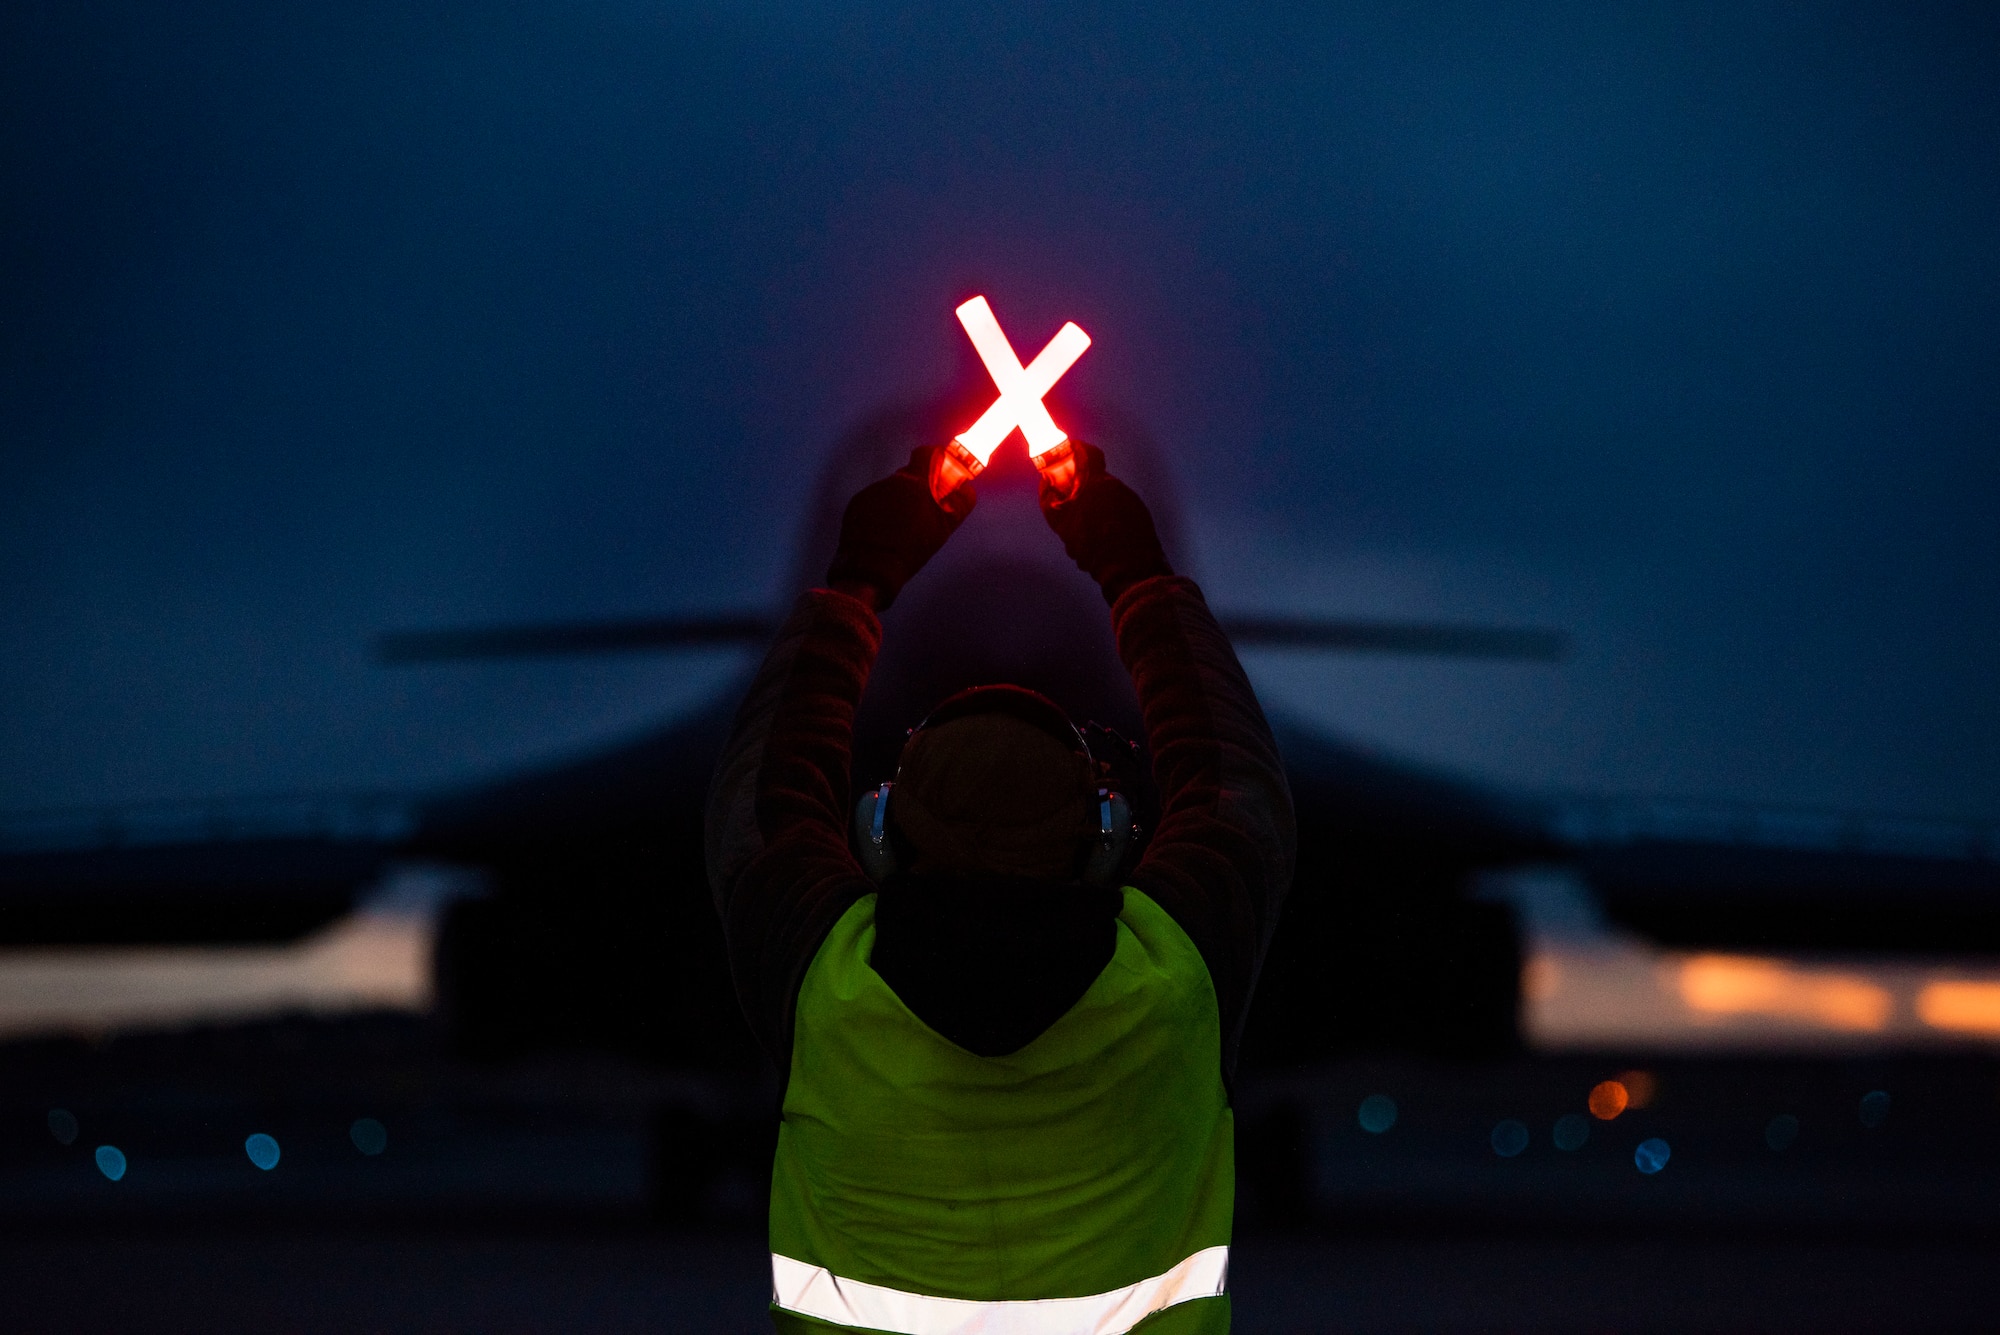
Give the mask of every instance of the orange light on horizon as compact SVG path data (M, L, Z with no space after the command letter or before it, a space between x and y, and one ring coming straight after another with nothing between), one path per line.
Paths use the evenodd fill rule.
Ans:
M1844 1032L1880 1032L1888 1026L1895 1004L1888 990L1856 974L1795 968L1772 959L1704 953L1683 961L1678 970L1678 981L1682 999L1690 1009L1712 1015L1757 1015L1806 1023Z
M1026 440L1031 458L1047 455L1067 442L1067 435L1054 422L1041 400L1090 345L1090 337L1073 322L1066 323L1026 368L1021 365L984 296L976 296L957 307L955 313L999 391L1000 396L973 425L954 438L983 470L1000 443L1018 426Z
M1923 1023L1937 1029L1990 1036L2000 1036L2000 983L1957 980L1942 980L1926 983L1915 1000L1915 1012Z
M1629 1092L1624 1084L1616 1080L1605 1080L1592 1087L1587 1099L1587 1106L1592 1116L1601 1121L1611 1121L1624 1112L1631 1102Z

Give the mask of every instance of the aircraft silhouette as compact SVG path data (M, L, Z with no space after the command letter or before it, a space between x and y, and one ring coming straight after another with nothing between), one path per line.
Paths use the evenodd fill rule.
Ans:
M734 710L741 682L675 725L617 750L464 793L427 806L412 846L426 856L488 867L496 893L460 907L445 931L439 961L460 1031L475 1047L602 1038L607 1015L642 1016L665 1030L623 1033L622 1041L680 1061L725 1060L718 1038L741 1043L702 874L700 815L709 771ZM1366 880L1377 892L1302 899L1291 916L1299 956L1325 960L1324 944L1340 941L1334 973L1275 964L1270 989L1314 993L1287 998L1285 1013L1350 1016L1346 1033L1270 1033L1270 1057L1302 1057L1361 1040L1484 1050L1513 1042L1518 947L1505 909L1464 897L1471 868L1539 855L1548 841L1530 814L1472 790L1382 760L1280 721L1301 809L1302 883ZM1035 476L1015 440L979 480L980 507L884 617L884 647L856 718L855 791L889 777L904 733L938 700L967 685L1006 680L1047 693L1078 721L1093 721L1137 742L1144 735L1129 679L1117 658L1102 597L1048 532L1034 504ZM775 620L751 616L390 635L382 649L394 661L653 648L762 639ZM952 408L937 404L875 413L835 445L810 507L791 586L820 582L848 495L949 432ZM1562 638L1549 632L1374 623L1337 623L1224 617L1239 643L1556 658ZM1179 506L1161 455L1134 418L1072 413L1080 438L1102 440L1115 469L1149 498L1176 568L1191 569ZM1373 996L1383 977L1408 970L1432 979L1421 998ZM661 975L658 941L702 941ZM552 940L595 943L567 960L549 948ZM1145 819L1150 783L1127 778ZM1396 968L1376 944L1387 938L1402 944ZM631 916L641 898L651 922L634 933Z
M404 801L308 803L286 818L188 820L162 835L121 836L118 812L68 841L16 836L0 857L0 942L283 940L332 921L397 861L436 862L476 871L487 893L451 904L437 940L438 1000L453 1037L469 1053L494 1056L572 1046L631 1052L675 1067L750 1071L760 1062L734 1004L704 873L702 812L709 776L752 663L703 706L629 741L558 764ZM1608 838L1547 807L1381 755L1274 711L1299 817L1298 875L1249 1021L1245 1066L1284 1066L1371 1048L1461 1055L1501 1052L1517 1043L1521 943L1511 909L1473 894L1484 872L1552 860L1578 865L1615 918L1671 944L1983 949L2000 948L2000 871L1987 854L1759 841L1740 831L1631 826ZM975 514L885 616L884 649L857 716L854 791L888 777L903 735L937 700L967 685L1007 680L1047 693L1072 715L1141 741L1137 707L1095 585L1073 568L1034 507L1035 478L1016 440L994 457ZM380 646L387 663L759 644L776 625L777 612L388 634ZM1548 630L1237 616L1218 610L1238 646L1558 660L1564 639ZM834 445L807 513L790 589L819 582L848 496L965 420L964 404L942 401L875 412ZM1165 459L1133 416L1071 408L1065 416L1152 505L1171 559L1198 577ZM1137 747L1128 780L1145 823L1150 791Z

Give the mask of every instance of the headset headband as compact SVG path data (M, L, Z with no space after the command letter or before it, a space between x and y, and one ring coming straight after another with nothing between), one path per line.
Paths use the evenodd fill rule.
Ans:
M909 733L904 746L923 730L978 714L1004 714L1025 723L1066 746L1090 767L1098 817L1095 847L1081 868L1082 879L1088 884L1110 884L1140 835L1127 797L1097 783L1097 763L1085 735L1051 699L1029 689L1011 685L991 685L966 689L944 700ZM855 820L857 854L867 875L880 885L896 872L898 858L889 841L888 811L894 782L884 782L864 795L857 804Z
M981 714L1005 714L1034 727L1094 764L1094 758L1084 736L1063 710L1047 697L1024 687L1002 684L969 688L949 697L930 712L910 733L911 738L927 729L960 719Z

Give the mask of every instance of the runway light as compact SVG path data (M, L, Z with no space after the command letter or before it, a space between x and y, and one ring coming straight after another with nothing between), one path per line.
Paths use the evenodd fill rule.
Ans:
M1684 1002L1693 1010L1717 1015L1750 1014L1779 1018L1844 1032L1880 1032L1887 1026L1895 1005L1889 991L1857 974L1795 968L1774 960L1756 957L1706 954L1693 957L1680 966L1679 983Z
M1634 1155L1635 1165L1642 1174L1651 1175L1658 1173L1666 1166L1671 1156L1671 1146L1662 1138L1648 1138L1636 1147Z
M941 501L950 489L982 472L1000 443L1018 427L1026 441L1030 458L1051 484L1066 493L1074 480L1073 454L1066 449L1068 437L1052 420L1042 399L1090 344L1090 337L1073 322L1066 323L1030 364L1023 368L984 296L976 296L957 307L955 312L1001 395L974 424L938 453L931 480L933 494Z
M1622 1114L1630 1104L1630 1094L1626 1086L1618 1080L1606 1080L1592 1087L1587 1099L1587 1106L1591 1114L1599 1120L1610 1121Z
M1658 1092L1658 1080L1654 1074L1646 1070L1636 1069L1622 1072L1616 1077L1617 1082L1624 1086L1628 1097L1628 1109L1633 1110L1644 1109L1652 1103Z
M1358 1123L1364 1131L1376 1135L1384 1134L1393 1127L1397 1119L1398 1110L1395 1100L1388 1095L1374 1094L1363 1099L1357 1113Z
M57 1108L49 1111L46 1118L47 1126L52 1136L62 1145L66 1147L74 1143L80 1132L80 1125L74 1114L65 1109Z
M255 1167L267 1172L275 1168L280 1161L281 1151L278 1142L270 1135L263 1133L254 1133L247 1138L244 1145L246 1154Z
M356 1120L350 1127L350 1138L359 1152L370 1157L378 1156L385 1151L388 1138L386 1127L377 1119L365 1117Z
M1990 1036L2000 1036L2000 983L1967 981L1933 981L1923 986L1916 999L1915 1006L1918 1016L1923 1023L1937 1029Z
M1569 1113L1558 1118L1553 1128L1553 1142L1560 1151L1572 1152L1581 1149L1588 1140L1590 1132L1590 1120L1581 1114Z

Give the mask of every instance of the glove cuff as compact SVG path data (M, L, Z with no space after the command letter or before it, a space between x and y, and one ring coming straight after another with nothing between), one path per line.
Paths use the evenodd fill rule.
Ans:
M1172 576L1174 572L1163 556L1154 555L1143 559L1114 560L1098 571L1093 572L1107 605L1114 605L1131 588L1146 580L1163 576Z
M887 610L901 589L901 582L886 578L879 559L870 561L870 553L853 553L843 550L837 552L826 573L825 588L855 596L858 588L866 588L872 595L872 605L877 612Z

